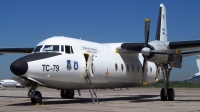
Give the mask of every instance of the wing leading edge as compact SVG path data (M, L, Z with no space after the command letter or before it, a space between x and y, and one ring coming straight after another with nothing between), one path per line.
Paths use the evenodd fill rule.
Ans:
M33 53L31 52L35 49L33 48L0 48L0 54L9 53L21 53L26 54Z
M188 56L200 54L200 40L192 40L190 41L182 41L170 42L166 43L168 50L180 50L182 54L183 57ZM122 49L136 52L140 53L142 49L143 48L145 43L122 43L121 48Z

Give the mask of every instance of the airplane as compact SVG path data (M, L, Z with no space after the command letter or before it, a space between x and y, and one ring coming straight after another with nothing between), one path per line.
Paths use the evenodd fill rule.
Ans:
M5 87L11 87L22 88L23 86L18 82L14 80L10 79L4 79L0 80L0 86L1 84L0 88L4 90L5 90Z
M149 42L150 18L145 18L145 30L144 32L145 42L138 43L134 42L124 43L126 42L118 43L100 43L67 37L61 36L55 36L44 40L38 43L35 48L0 48L0 54L11 53L26 53L27 55L18 59L11 64L10 67L11 72L17 76L20 81L30 87L28 94L32 104L40 104L42 101L42 94L37 90L38 84L49 88L60 90L60 97L66 99L73 99L75 94L75 90L77 90L80 97L82 89L88 89L92 100L94 103L99 102L95 89L113 88L134 87L140 87L157 81L163 77L164 85L160 92L160 99L163 101L173 101L175 97L175 93L173 88L169 88L169 79L172 68L181 68L183 57L193 55L199 54L200 40L179 41L173 42L169 42L167 38L166 7L162 4L160 4L158 18L156 34L155 40Z
M199 72L197 73L196 73L188 78L188 82L189 82L200 85L200 60L200 56L196 56L197 68L198 66Z

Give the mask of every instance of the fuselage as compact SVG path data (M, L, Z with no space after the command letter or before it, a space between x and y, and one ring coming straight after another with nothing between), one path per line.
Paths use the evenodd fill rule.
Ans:
M47 87L58 89L87 89L88 87L85 78L86 71L88 59L89 56L94 55L92 61L91 72L94 74L91 80L95 88L108 88L125 87L129 87L142 86L142 66L143 58L140 53L124 53L116 52L116 48L122 44L120 43L108 43L104 44L86 41L72 38L64 37L53 37L45 40L39 43L36 47L32 54L25 56L15 61L19 62L19 61L23 60L23 65L16 65L21 66L20 70L22 70L21 74L12 71L18 71L13 69L11 64L11 71L18 76L25 77L29 79L37 82ZM148 61L145 71L147 75L147 82L150 83L154 82L156 77L156 67L154 63Z
M200 73L195 73L197 74L193 74L195 75L193 76L189 78L188 77L188 82L189 82L200 85Z
M22 86L19 82L9 79L3 79L1 80L0 81L0 85L1 85L5 87L12 86L16 87L17 86Z

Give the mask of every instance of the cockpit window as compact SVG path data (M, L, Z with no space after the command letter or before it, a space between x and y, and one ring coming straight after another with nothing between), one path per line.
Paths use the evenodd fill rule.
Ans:
M43 49L43 51L59 51L59 45L45 45Z
M65 53L72 54L73 52L72 46L65 45Z
M33 53L34 52L40 52L40 50L42 47L42 45L38 46L34 49Z

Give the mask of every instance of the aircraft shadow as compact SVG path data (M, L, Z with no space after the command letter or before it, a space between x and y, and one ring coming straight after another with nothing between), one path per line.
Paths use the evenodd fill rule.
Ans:
M102 103L100 102L116 101L129 101L130 103L133 102L144 102L159 101L159 99L144 99L147 98L151 98L158 97L158 95L140 95L136 96L125 96L121 97L105 98L99 98L99 102ZM66 100L56 97L44 97L43 100L42 104L44 105L48 105L63 104L68 104L83 103L81 104L89 103L93 103L91 98L82 98L66 99ZM24 102L26 103L22 103L10 104L6 106L23 106L21 105L26 106L31 105L31 103L29 102ZM55 101L56 100L52 101L45 101L45 99L59 99Z
M133 103L148 102L160 101L160 98L156 98L154 97L159 97L159 95L141 95L133 96L129 95L131 96L116 97L110 98L99 98L99 102L102 103L100 102L116 101L129 101L129 103ZM76 103L78 104L93 103L91 98L82 98L66 99L62 99L59 97L43 97L43 100L42 105L48 105L65 104L76 104ZM20 103L10 104L6 106L29 106L32 104L29 102L23 102L25 103ZM200 102L200 100L176 100L175 98L175 101L186 102L184 101L189 102ZM58 99L55 101L56 100L52 101L45 101L49 99ZM26 97L21 97L22 98L28 98ZM154 99L149 99L149 98L153 98ZM21 98L19 97L17 97L17 98ZM188 96L185 96L185 98L186 97ZM183 96L184 97L183 95L180 96Z

